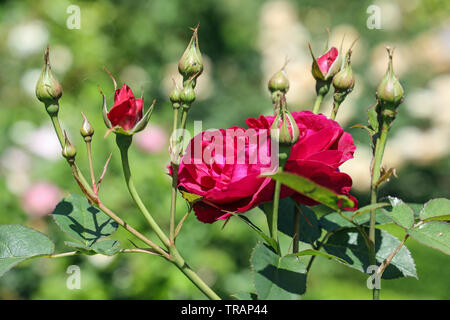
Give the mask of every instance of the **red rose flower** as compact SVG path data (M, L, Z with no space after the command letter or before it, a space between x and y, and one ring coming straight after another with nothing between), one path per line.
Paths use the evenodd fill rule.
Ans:
M123 84L122 88L115 90L114 104L107 115L113 127L120 126L124 131L128 131L134 128L137 123L142 119L143 115L143 99L140 98L136 99L133 94L130 88L125 84Z
M261 173L277 171L277 166L273 166L269 158L271 145L270 130L274 117L261 116L256 119L251 118L246 120L249 130L237 127L209 132L203 132L192 139L180 164L178 176L178 186L188 192L202 196L202 200L194 204L194 210L198 219L206 223L211 223L219 219L227 219L231 212L242 213L260 204L273 200L274 187L275 183L268 177L260 177ZM285 170L305 177L340 194L348 195L356 203L356 199L348 194L353 181L347 174L339 172L338 167L344 162L352 157L355 149L351 135L344 132L337 122L308 111L292 113L300 132L299 141L292 147L290 156L285 166ZM297 201L307 205L314 205L318 203L283 185L280 198L291 196ZM263 161L259 156L266 154L269 161Z
M352 196L349 193L352 182L351 178L347 174L339 172L338 167L347 160L353 158L353 153L356 148L353 142L351 135L343 131L338 123L321 115L317 115L309 111L304 111L300 112L293 112L292 114L299 128L300 134L298 141L291 149L289 158L283 170L300 175L334 191L339 194L343 194L349 196L355 203L355 208L344 208L349 210L357 208L357 200ZM272 124L275 117L271 116L260 116L258 119L250 118L245 121L250 128L268 129ZM287 187L283 187L281 196L292 195L294 199L301 203L308 205L314 205L318 203L300 194L293 192L289 192ZM273 193L274 182L268 186Z
M232 214L225 212L245 212L263 202L270 201L272 196L265 187L271 182L270 178L260 177L260 173L270 171L270 160L264 164L260 161L251 161L250 157L257 152L258 147L267 149L269 142L267 132L263 130L248 130L237 127L213 131L203 132L192 139L188 146L187 151L181 160L178 176L178 186L188 192L203 196L202 200L194 204L194 210L198 219L206 223L211 223L219 219L227 219Z

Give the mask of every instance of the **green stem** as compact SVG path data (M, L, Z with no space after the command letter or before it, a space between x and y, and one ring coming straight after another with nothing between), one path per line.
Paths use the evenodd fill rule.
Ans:
M64 134L63 133L57 114L52 114L51 116L50 114L51 121L55 130L57 136L61 146L61 148L64 148L65 142ZM84 176L81 171L75 163L74 164L75 168L77 172L78 177L83 185L87 190L92 191L91 187Z
M294 211L293 226L294 226L293 230L294 234L293 241L293 252L294 254L298 252L299 250L299 243L300 223L300 208L295 205L294 207Z
M213 300L221 300L221 298L201 279L188 265L181 256L175 246L172 246L170 252L173 263L190 279L192 283L210 299Z
M96 183L93 166L92 153L91 145L91 141L86 141L86 145L88 158L90 172L92 187L94 193L96 194L98 193Z
M271 236L271 237L277 245L278 252L280 253L280 249L278 241L278 218L279 204L281 188L281 182L277 181L275 183L274 195L273 206L272 214L269 220L269 228ZM282 167L279 167L279 170L282 170Z
M116 134L116 142L120 150L122 165L123 170L126 183L131 196L141 212L144 216L152 229L165 246L168 248L171 246L170 240L161 229L145 206L138 193L135 187L130 168L129 164L128 153L129 148L132 140L132 136L128 136L120 134Z
M173 172L172 179L171 198L170 219L170 231L169 238L172 244L175 240L175 226L176 204L177 195L178 175L178 163L172 163L172 168ZM179 108L174 108L173 121L173 134L177 134L178 118L178 112ZM177 157L178 160L178 154Z
M324 97L324 95L320 94L318 94L315 101L313 109L313 113L318 114L319 112L320 107Z
M335 120L339 107L341 103L335 100L334 99L331 115L331 119L334 120Z
M380 178L381 172L381 168L382 160L386 144L388 129L389 131L389 124L384 121L380 127L376 141L373 162L371 184L371 204L377 203L377 192L378 190L377 183ZM369 238L370 242L370 250L371 264L376 265L375 238L376 210L372 210L370 216ZM378 301L380 293L378 289L374 288L373 293L373 299Z

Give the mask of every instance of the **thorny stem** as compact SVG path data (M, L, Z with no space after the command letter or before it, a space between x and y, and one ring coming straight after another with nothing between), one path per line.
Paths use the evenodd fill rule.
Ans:
M404 237L404 238L397 248L387 257L379 267L377 271L377 274L379 278L381 278L383 273L397 253L398 253L406 241L408 239L409 235L407 232L406 234Z
M121 153L122 163L126 183L130 193L134 201L149 223L151 227L155 232L159 238L169 250L170 255L168 259L178 267L191 281L200 290L210 299L215 300L220 300L220 297L195 273L187 264L180 254L175 246L161 229L147 209L141 199L134 185L129 165L128 156L128 150L131 143L132 137L117 134L116 137L116 141Z
M165 234L161 229L152 216L144 204L137 191L134 184L131 173L128 156L128 151L132 140L132 136L128 136L117 134L116 139L117 144L120 150L122 165L123 170L126 183L131 196L137 206L148 222L151 228L166 247L168 248L172 245L169 240Z
M169 254L161 248L156 244L147 238L132 227L126 222L119 217L110 209L104 205L92 191L87 190L85 185L81 181L79 178L74 164L71 165L73 175L83 193L85 194L89 201L96 204L100 210L101 210L110 217L116 222L129 232L136 236L139 239L148 245L153 249L159 254L169 260Z
M339 107L341 103L335 100L334 99L331 115L331 119L334 120L335 120Z

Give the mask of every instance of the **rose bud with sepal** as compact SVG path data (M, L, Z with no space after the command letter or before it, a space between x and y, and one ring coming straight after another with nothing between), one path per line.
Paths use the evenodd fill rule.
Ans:
M336 92L342 92L350 93L353 89L355 84L355 80L351 65L351 56L352 52L350 49L345 56L345 60L343 68L334 76L332 83L334 88Z
M313 77L317 80L321 80L325 81L330 79L339 71L340 65L340 53L337 48L333 47L317 58L313 54L310 44L309 49L313 59L312 69L312 73Z
M389 58L389 62L388 67L386 73L384 77L381 81L377 88L376 96L383 106L382 107L390 110L394 112L397 107L402 103L404 94L404 90L397 77L395 76L393 68L393 55L394 49L387 47Z
M272 93L278 91L285 93L289 90L289 86L290 86L284 67L279 71L277 72L269 79L268 86L269 89Z
M72 145L68 137L66 132L64 132L65 141L64 146L62 150L62 154L64 158L66 158L69 163L73 163L75 161L75 157L77 153L76 147Z
M105 95L101 92L103 99L103 118L107 127L113 132L125 135L132 135L144 129L148 123L153 111L155 103L155 99L144 115L143 113L143 99L141 98L136 99L131 90L126 84L123 84L122 88L115 90L114 104L108 112L107 108Z
M94 129L90 122L88 120L84 113L82 113L83 118L83 122L81 127L80 129L80 133L86 142L87 141L91 141L94 133Z
M49 59L49 47L47 46L44 56L44 63L42 71L37 81L35 90L36 96L39 100L45 104L47 111L50 115L57 115L59 108L58 102L62 95L62 88L60 84L54 76L51 71L51 67Z
M183 76L184 81L190 80L194 82L195 87L195 81L202 72L203 70L203 60L202 55L199 48L198 37L198 26L193 29L194 32L188 45L182 56L179 61L178 66L179 73Z

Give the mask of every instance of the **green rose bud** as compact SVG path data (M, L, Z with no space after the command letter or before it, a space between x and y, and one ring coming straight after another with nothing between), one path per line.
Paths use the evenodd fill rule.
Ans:
M394 50L389 47L387 47L389 57L389 61L388 68L384 77L378 86L376 95L379 100L386 105L390 107L397 108L403 99L404 91L398 79L395 75L393 69L393 54Z
M332 82L334 87L336 91L341 92L349 92L354 88L355 82L354 74L353 73L350 62L351 58L352 51L350 50L346 53L346 58L345 63L343 67L334 77Z
M62 150L62 154L68 161L72 163L74 162L77 151L75 147L75 146L72 145L66 133L67 132L64 132L65 138L65 142L64 146Z
M59 100L62 95L62 88L60 84L52 74L51 69L49 58L49 47L47 47L44 56L44 65L41 73L39 78L37 82L35 91L37 98L47 106L56 106L47 111L50 113L57 113L58 111L57 105Z
M271 127L271 140L278 142L282 146L292 146L298 141L299 137L299 129L297 124L295 120L289 111L284 110L278 115L277 115Z
M289 81L286 74L284 67L280 71L276 72L270 79L268 83L268 87L271 92L280 91L284 93L286 93L289 89Z
M82 115L84 119L82 125L80 129L80 134L84 137L85 141L91 141L92 137L94 133L94 129L84 114L83 112Z
M180 99L182 103L188 105L193 104L191 103L195 101L195 93L194 89L190 86L186 86L188 87L184 87L180 94Z
M195 80L203 71L203 61L198 42L198 26L193 30L194 32L188 46L179 61L178 66L179 73L183 76L185 80L187 79L191 79Z

